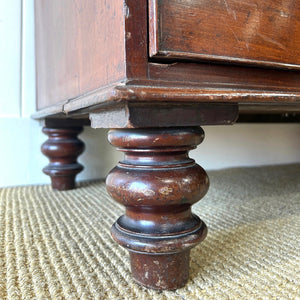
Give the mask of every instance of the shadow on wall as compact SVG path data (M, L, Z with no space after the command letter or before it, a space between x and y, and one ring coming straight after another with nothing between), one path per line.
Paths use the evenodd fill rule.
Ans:
M206 170L210 170L246 166L273 165L300 162L300 124L236 124L232 126L203 126L206 136L203 143L199 145L197 149L191 151L191 157ZM119 161L123 159L123 154L110 145L107 140L107 129L93 129L86 126L83 133L79 136L84 142L86 146L86 150L78 159L85 167L84 171L78 175L78 180L104 178L108 173Z
M122 159L123 154L118 152L115 148L110 145L107 139L108 129L93 129L89 127L84 127L84 132L78 136L85 144L85 150L78 160L84 167L84 170L77 176L77 180L83 180L105 178L109 171L116 165L118 161Z
M191 152L191 156L206 170L218 169L234 167L283 164L300 162L300 124L238 124L231 126L204 126L206 137L201 145L195 150ZM5 141L4 147L0 148L0 187L30 184L50 184L50 178L42 173L42 169L49 161L40 151L40 146L48 138L41 131L41 127L39 123L28 118L0 118L0 131L2 140ZM105 178L109 171L123 158L123 154L110 145L107 140L107 130L85 127L84 131L79 137L86 144L86 149L78 160L86 168L78 175L77 180L84 180Z

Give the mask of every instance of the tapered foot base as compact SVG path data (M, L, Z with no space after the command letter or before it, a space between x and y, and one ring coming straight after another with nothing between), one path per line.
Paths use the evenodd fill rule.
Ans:
M76 187L75 178L77 176L73 175L63 176L58 176L52 175L51 178L51 183L52 189L57 190L63 191L64 190L70 190L75 188ZM45 174L49 174L51 171L47 168L45 167L43 170Z
M132 275L135 281L140 284L149 288L157 289L162 290L168 289L169 290L173 290L184 286L188 280L189 276L189 267L190 249L180 253L162 255L158 255L142 254L138 253L130 252L131 266Z
M190 222L185 224L184 229L180 221L177 229L174 225L173 232L162 234L145 233L141 234L140 230L135 230L126 225L126 216L120 217L117 222L113 225L111 230L113 238L122 246L128 249L130 253L132 275L135 281L144 286L155 289L167 289L172 290L184 286L188 279L189 269L189 257L190 249L202 241L207 236L207 228L204 222L192 213ZM172 212L171 206L171 212L166 213L162 216L167 220L172 214L174 218L178 217L176 210Z

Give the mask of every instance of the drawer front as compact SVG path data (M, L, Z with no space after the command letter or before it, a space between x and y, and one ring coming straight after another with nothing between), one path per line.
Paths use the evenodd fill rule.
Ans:
M300 0L175 0L149 0L149 52L151 57L162 57L231 62L300 69Z

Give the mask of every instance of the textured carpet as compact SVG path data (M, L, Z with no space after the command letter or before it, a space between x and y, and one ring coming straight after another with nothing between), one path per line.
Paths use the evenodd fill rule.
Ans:
M135 284L131 278L127 251L118 246L110 236L109 230L111 225L123 211L122 207L112 201L106 193L103 181L81 183L76 190L64 192L53 192L49 186L37 186L6 188L0 190L0 299L300 299L300 245L299 240L300 226L300 164L270 167L232 169L210 172L211 188L206 197L194 206L194 211L208 224L209 232L206 240L192 251L190 279L187 286L174 292L168 291L160 292L146 289Z

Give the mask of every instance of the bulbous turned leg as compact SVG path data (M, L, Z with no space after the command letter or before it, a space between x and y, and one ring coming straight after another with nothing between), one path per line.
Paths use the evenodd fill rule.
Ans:
M83 128L82 127L58 128L53 128L44 127L43 132L50 138L41 146L42 153L49 158L50 162L43 170L43 172L51 177L52 188L58 190L69 190L75 188L75 178L77 174L83 170L83 166L77 162L77 158L84 150L84 143L76 137L77 135L82 132Z
M111 229L113 238L122 246L130 251L132 275L137 282L145 286L156 289L175 289L183 286L188 281L190 249L202 241L207 233L206 225L195 215L191 211L191 206L205 195L208 189L209 181L206 172L188 156L188 152L202 142L205 132L199 127L182 127L184 128L126 129L110 130L108 137L110 143L125 153L125 158L108 174L106 182L108 193L117 201L126 207L126 213L118 219Z

